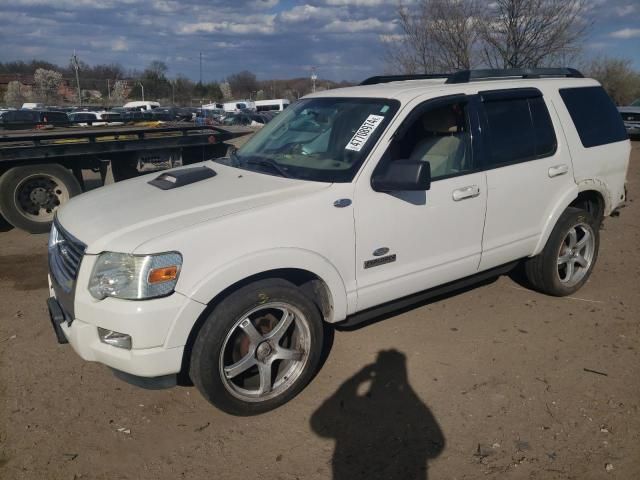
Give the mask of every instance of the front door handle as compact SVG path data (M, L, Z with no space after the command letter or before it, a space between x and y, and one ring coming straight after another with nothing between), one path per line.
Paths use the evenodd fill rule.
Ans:
M477 197L480 193L480 188L476 185L469 186L454 190L452 196L454 201L458 201L469 198Z
M562 175L566 174L569 170L568 165L564 164L560 164L549 168L548 171L548 176L551 178Z

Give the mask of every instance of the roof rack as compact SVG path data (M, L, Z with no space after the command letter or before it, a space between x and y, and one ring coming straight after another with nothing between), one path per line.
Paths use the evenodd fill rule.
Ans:
M366 85L372 85L376 84L393 82L398 81L414 80L437 79L448 79L452 74L442 74L418 74L398 75L376 76L370 77L361 82L359 85L363 86Z
M513 69L491 69L465 70L456 72L448 76L446 83L450 84L463 83L468 83L472 81L488 80L493 79L518 78L566 77L571 78L583 78L582 73L575 69L571 68L525 68L523 69L515 68Z
M446 79L446 84L468 83L474 81L497 79L520 78L565 77L572 78L583 78L582 73L575 69L571 68L525 68L523 69L516 68L512 69L490 69L464 70L448 74L422 74L400 75L375 76L368 78L360 83L360 85L371 85L399 81L414 80L437 79Z

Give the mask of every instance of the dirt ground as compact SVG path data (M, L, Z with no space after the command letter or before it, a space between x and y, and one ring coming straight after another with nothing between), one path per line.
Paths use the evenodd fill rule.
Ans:
M192 386L158 391L143 390L120 381L103 365L83 362L70 347L57 345L46 313L46 235L33 236L11 229L0 234L0 479L358 479L604 479L640 479L640 201L631 201L618 218L608 219L602 232L601 252L593 277L573 298L554 298L534 293L507 277L409 310L361 329L336 332L332 353L315 380L294 401L271 413L249 419L226 415L206 403ZM634 142L628 186L630 199L640 198L640 142Z

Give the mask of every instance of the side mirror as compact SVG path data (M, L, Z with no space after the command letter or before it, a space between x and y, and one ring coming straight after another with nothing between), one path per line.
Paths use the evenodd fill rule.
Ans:
M430 166L429 162L424 161L404 160L396 160L388 163L386 167L379 172L375 172L371 180L372 187L375 191L382 192L405 191L426 191L430 189L431 177Z

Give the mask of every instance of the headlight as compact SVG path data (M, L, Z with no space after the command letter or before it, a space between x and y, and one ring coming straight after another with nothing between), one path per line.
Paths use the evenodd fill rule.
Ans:
M167 295L173 292L178 279L182 263L182 256L177 252L141 256L110 252L100 254L94 266L89 286L90 293L97 299L103 299L107 297L113 297L132 300L153 298Z

